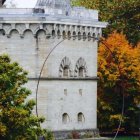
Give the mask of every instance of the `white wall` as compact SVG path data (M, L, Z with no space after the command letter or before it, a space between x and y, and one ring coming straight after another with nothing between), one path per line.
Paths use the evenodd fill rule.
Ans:
M92 129L97 128L97 114L96 110L97 98L97 82L95 81L81 81L76 81L72 80L68 81L67 80L63 81L57 81L54 80L50 81L41 81L40 83L38 95L38 108L39 108L38 112L41 117L42 115L46 117L46 123L42 126L48 128L52 130L58 130L56 131L62 130L66 130L87 129ZM62 121L62 117L63 113L67 113L68 114L70 118L70 122L66 124L65 125ZM35 97L35 90L33 86L31 85L36 85L36 82L32 81L30 81L26 86L33 90L33 95L30 99ZM81 112L83 113L85 118L85 122L81 123L78 123L77 118L78 113L79 113ZM82 97L79 93L79 89L82 89L83 93L82 92ZM67 95L64 94L64 89L67 89Z
M97 95L97 80L76 80L45 80L40 82L38 97L39 116L40 115L46 116L47 121L42 125L53 130L62 130L85 129L91 129L97 127L96 113ZM46 39L44 32L42 30L38 35L38 39L34 38L32 32L27 31L22 39L17 32L13 31L10 38L8 38L4 35L0 34L0 54L7 53L9 54L13 61L19 62L22 67L29 72L29 78L37 78L39 74L42 65L47 55L50 51L61 39ZM77 60L81 57L85 59L87 66L88 71L87 72L88 77L92 77L97 76L97 42L90 41L86 40L86 41L76 39L76 40L70 39L72 40L66 40L58 46L50 56L46 64L41 77L51 77L51 78L59 76L59 67L62 60L66 55L70 60L72 65L73 73L74 71ZM31 98L35 99L35 93L37 81L31 80L26 86L32 90L32 94ZM62 113L68 113L71 121L67 124L62 123ZM77 123L77 115L81 111L85 117L85 122L81 124ZM83 96L79 95L79 89L83 89ZM64 96L64 89L68 89L68 94Z

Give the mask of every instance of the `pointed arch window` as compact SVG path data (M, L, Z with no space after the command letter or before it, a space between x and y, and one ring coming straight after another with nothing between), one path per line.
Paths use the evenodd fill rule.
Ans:
M62 77L70 77L71 75L72 70L71 65L71 63L68 57L64 57L61 62L59 69L59 76Z
M87 68L85 60L83 58L79 58L76 64L75 71L75 76L78 77L86 77L87 75Z

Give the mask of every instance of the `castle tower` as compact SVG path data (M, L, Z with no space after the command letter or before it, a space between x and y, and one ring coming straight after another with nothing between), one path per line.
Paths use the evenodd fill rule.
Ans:
M98 21L98 11L94 10L89 10L82 7L71 7L69 0L38 0L35 8L31 9L0 9L0 54L7 53L9 54L13 61L19 62L23 68L29 72L28 76L29 80L28 84L26 85L32 92L30 99L36 99L36 90L39 73L46 58L55 45L59 44L49 57L46 63L41 76L37 100L38 112L39 116L44 116L46 120L42 127L47 128L55 132L56 135L65 137L74 130L81 132L89 131L96 132L97 128L97 54L98 40L102 33L102 28L106 27L107 23Z

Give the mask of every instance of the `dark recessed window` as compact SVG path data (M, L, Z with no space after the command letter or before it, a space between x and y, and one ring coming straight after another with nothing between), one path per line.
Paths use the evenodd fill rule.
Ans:
M79 112L77 117L79 118L77 118L79 123L86 121L85 120L83 113L80 112L80 114Z
M64 113L62 116L62 121L65 125L66 124L69 122L69 117L67 113Z

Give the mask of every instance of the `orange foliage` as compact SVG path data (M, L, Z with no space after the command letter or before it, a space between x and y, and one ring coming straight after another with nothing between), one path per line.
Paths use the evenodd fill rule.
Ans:
M97 126L101 129L105 128L106 129L115 128L118 123L120 119L121 113L122 98L122 94L124 94L125 100L125 115L123 118L123 123L127 130L128 129L127 125L130 126L134 124L135 125L131 128L137 127L137 123L135 118L136 116L136 107L140 102L140 45L139 43L136 47L132 47L126 39L125 34L124 36L123 33L112 32L107 39L102 39L100 45L99 44L98 59L98 75L99 79L98 86L98 116L99 126ZM129 121L130 119L134 121Z
M139 62L140 56L140 45L137 46L139 47L135 47L133 48L126 39L125 35L122 34L124 33L119 33L115 32L111 34L110 34L108 38L102 42L100 43L99 52L99 56L98 60L99 68L98 75L100 79L103 82L105 82L105 80L109 81L114 85L118 79L124 78L124 80L135 80L135 81L140 87L140 73L139 75L140 67L140 60Z

